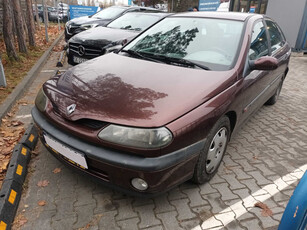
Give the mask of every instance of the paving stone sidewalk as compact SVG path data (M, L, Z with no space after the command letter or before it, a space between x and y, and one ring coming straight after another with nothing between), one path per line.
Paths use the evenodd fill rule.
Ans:
M40 143L36 146L38 155L31 160L29 172L13 229L36 230L98 229L108 230L115 229L139 229L154 230L167 229L171 230L186 229L198 230L203 229L266 229L270 230L277 229L284 210L290 197L298 182L307 168L307 56L291 58L290 71L286 79L278 103L273 106L263 106L232 139L218 173L209 183L200 186L187 182L161 196L151 199L142 199L127 196L104 187L68 169L48 153ZM261 214L262 210L253 205L259 201L267 205L273 214L265 217ZM38 187L37 182L48 179L49 183L47 187ZM41 74L46 75L51 66L49 61ZM46 205L42 206L38 205L38 201L46 201ZM60 168L62 172L52 173L55 168ZM23 222L22 226L18 225Z

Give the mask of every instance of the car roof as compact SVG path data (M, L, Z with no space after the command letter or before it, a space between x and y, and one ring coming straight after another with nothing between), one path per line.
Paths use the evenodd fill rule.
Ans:
M161 12L147 12L149 13L145 12L128 12L124 15L128 14L132 14L143 15L148 15L157 16L162 18L168 16L173 15L172 13L168 13L164 12L165 13Z
M244 21L249 18L252 17L258 16L259 18L262 17L263 17L263 15L250 13L232 12L221 12L211 11L207 11L205 12L191 12L179 13L172 16L175 17L199 17L208 18L225 19L241 21Z
M113 7L119 8L134 9L147 10L152 11L163 12L163 11L158 9L149 7L133 6L110 6Z

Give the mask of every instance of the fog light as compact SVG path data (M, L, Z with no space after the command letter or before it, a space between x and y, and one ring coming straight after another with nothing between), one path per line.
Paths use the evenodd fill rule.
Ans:
M148 186L147 182L140 178L133 178L131 182L132 186L138 190L144 191L145 190L149 187Z

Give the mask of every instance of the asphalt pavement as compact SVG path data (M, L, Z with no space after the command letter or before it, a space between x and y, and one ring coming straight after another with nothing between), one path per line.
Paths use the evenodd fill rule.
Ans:
M39 141L29 166L29 171L13 229L36 230L59 229L109 229L145 229L149 230L170 229L191 229L195 230L204 229L277 229L286 205L298 182L307 168L307 57L292 57L290 63L290 70L286 79L278 102L273 106L263 106L232 139L229 144L227 152L217 174L210 182L200 186L187 182L164 194L153 199L135 198L106 188L75 172L70 170L48 153ZM27 123L31 121L30 111L37 93L43 82L55 74L58 53L53 53L42 69L23 99L26 103L20 105L16 116L23 122ZM261 207L254 207L258 201ZM41 181L45 181L46 186L42 186ZM62 69L68 68L67 63Z

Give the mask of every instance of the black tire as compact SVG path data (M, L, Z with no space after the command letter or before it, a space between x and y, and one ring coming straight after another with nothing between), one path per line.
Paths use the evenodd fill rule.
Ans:
M277 101L279 97L282 87L283 83L283 78L280 83L273 96L271 98L270 97L268 101L266 101L265 105L274 105Z
M198 184L202 184L210 180L215 175L218 170L220 164L226 151L227 147L230 137L231 130L230 129L230 122L228 116L223 116L218 120L209 133L206 139L205 145L200 154L194 170L194 174L192 180L194 182ZM208 157L210 151L214 156L214 168L211 164L210 156ZM225 139L220 137L221 132L225 133ZM218 137L225 141L225 145L224 143L220 143ZM215 147L217 147L216 149L215 151Z

